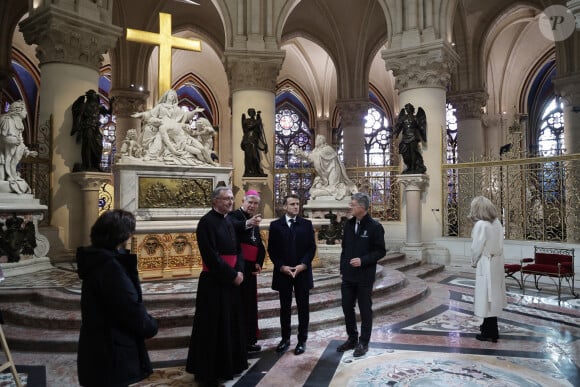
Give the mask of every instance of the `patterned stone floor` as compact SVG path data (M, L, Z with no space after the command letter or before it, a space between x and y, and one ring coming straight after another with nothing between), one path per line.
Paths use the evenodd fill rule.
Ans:
M508 304L499 319L501 337L498 343L480 342L475 339L480 321L472 314L473 298L473 274L446 270L428 278L430 289L429 296L420 301L386 314L375 315L372 339L369 353L361 358L352 358L352 352L341 354L336 352L336 348L345 337L344 327L339 327L311 332L305 354L296 357L291 350L283 355L275 354L274 349L279 339L262 340L263 351L253 356L251 367L237 379L224 385L231 386L390 386L580 386L580 301L564 295L560 306L552 293L527 290L525 295L508 281ZM76 386L76 355L59 353L55 354L23 352L12 352L15 363L23 365L45 365L48 386ZM150 354L157 370L151 378L138 384L140 386L191 386L196 384L183 371L186 349L155 351ZM73 291L78 291L78 279L71 269L37 273L27 279L12 277L0 283L0 289L29 286L44 288L64 286ZM144 293L191 291L197 286L194 280L148 282L143 284Z

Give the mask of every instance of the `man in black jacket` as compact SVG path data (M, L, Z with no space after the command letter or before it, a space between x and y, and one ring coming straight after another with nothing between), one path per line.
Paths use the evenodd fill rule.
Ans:
M269 229L268 252L271 260L274 265L272 289L279 292L281 333L282 339L276 349L277 354L285 352L290 347L291 325L291 308L293 291L295 296L298 314L298 343L294 352L296 356L305 353L308 334L309 316L309 293L313 286L312 262L316 251L315 235L313 226L310 220L298 216L300 208L300 199L294 194L285 197L283 204L285 215L272 222Z
M340 353L354 348L353 356L358 357L367 353L372 329L372 292L375 279L376 265L378 260L385 256L386 252L383 226L378 222L372 219L368 213L370 202L368 194L358 192L352 195L350 206L353 216L345 223L343 231L342 250L340 262L342 305L348 339L336 349ZM361 318L361 333L359 339L356 320L355 305L358 301Z

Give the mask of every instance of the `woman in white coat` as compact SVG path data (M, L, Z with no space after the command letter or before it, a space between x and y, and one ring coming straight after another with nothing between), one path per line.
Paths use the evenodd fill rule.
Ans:
M474 301L474 315L484 318L480 329L481 333L476 336L476 340L496 342L499 337L497 317L506 305L506 297L504 271L503 240L503 228L498 218L498 210L490 200L482 196L477 196L472 200L469 218L475 222L472 232L471 261L472 267L476 267L476 279Z

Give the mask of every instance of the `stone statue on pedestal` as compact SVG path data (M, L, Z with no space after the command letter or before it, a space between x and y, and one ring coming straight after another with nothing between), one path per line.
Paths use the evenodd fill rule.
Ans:
M397 138L402 131L402 138L399 147L399 153L402 155L406 168L402 173L405 174L422 174L426 172L426 168L423 161L420 146L420 142L426 142L426 115L423 109L419 107L416 116L414 113L415 109L412 104L407 103L400 113L395 124L395 129L393 134L393 138Z
M19 194L30 193L31 190L27 182L23 180L17 170L17 166L23 157L35 157L39 154L34 151L30 151L23 142L24 120L27 116L27 112L23 101L19 100L12 103L9 108L7 113L0 116L0 192L11 192Z
M332 196L337 200L341 200L346 196L358 192L356 185L348 178L344 165L340 160L337 153L331 146L327 144L326 139L323 135L316 135L315 148L309 153L297 149L294 154L311 162L316 170L317 175L309 192L312 198L323 196Z

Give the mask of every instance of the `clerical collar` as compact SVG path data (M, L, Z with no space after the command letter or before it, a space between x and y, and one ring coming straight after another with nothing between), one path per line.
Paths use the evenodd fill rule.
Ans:
M214 207L213 209L212 207L213 211L214 211L219 214L223 216L225 218L228 214L227 212L224 214L220 212Z

